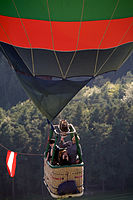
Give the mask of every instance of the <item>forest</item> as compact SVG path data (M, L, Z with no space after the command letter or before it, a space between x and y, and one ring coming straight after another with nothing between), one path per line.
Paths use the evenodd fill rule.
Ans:
M83 160L85 164L85 174L84 178L85 192L89 193L97 191L129 191L133 189L133 75L131 72L127 72L127 74L121 78L117 79L115 83L108 81L100 87L96 86L91 87L87 86L82 89L54 121L53 123L57 124L60 119L66 119L75 126L77 132L80 136L80 142L82 146L83 154ZM0 199L4 200L11 196L14 189L14 194L16 198L20 196L25 197L32 194L47 196L47 199L50 199L49 195L43 183L43 154L45 150L47 142L48 131L46 118L42 115L29 99L27 99L8 109L0 108L0 145L0 169ZM7 171L6 164L6 158L7 150L11 150L18 153L17 158L17 162L15 178L10 178Z

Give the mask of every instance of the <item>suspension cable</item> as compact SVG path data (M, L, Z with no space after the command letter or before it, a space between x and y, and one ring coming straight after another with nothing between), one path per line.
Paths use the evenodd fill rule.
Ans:
M94 69L94 76L96 76L96 71L98 60L99 53L100 47L104 39L106 33L108 29L112 19L118 6L119 2L119 0L117 0L117 2L112 14L108 23L104 32L101 40L99 44L96 56L96 59Z
M27 39L30 46L31 54L32 66L33 72L32 72L35 77L35 72L34 59L32 46L28 35L26 29L22 20L19 13L15 3L14 0L12 0L14 6L16 10L17 14L19 18L24 31Z

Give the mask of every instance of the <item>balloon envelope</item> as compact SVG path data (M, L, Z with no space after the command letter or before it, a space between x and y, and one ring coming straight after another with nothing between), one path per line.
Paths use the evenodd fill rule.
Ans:
M53 120L57 115L72 98L91 78L106 72L117 70L129 56L133 49L133 5L132 0L107 0L96 0L92 1L78 0L70 0L72 1L60 0L56 1L50 0L39 1L33 0L25 1L15 0L11 1L7 0L1 0L0 27L0 39L1 49L15 70L23 86L30 97L44 115L45 114L49 120ZM78 79L75 77L86 77Z

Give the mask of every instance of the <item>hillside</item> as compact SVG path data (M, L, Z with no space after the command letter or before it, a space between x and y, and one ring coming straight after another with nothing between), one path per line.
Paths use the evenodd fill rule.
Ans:
M96 191L120 191L124 192L131 191L133 187L133 116L133 75L128 73L128 78L120 81L115 84L108 82L101 87L93 86L95 87L84 87L80 92L66 107L54 122L56 125L59 121L59 118L66 119L75 126L77 132L80 136L80 143L82 147L83 155L83 159L85 163L85 174L84 178L85 188L85 193L95 194ZM7 149L3 149L0 145L0 150L1 154L0 159L1 166L0 175L0 195L6 199L11 195L11 179L8 174L6 167L6 154L8 149L16 152L18 152L16 173L14 181L15 195L19 197L20 196L26 199L26 195L33 195L34 196L42 193L42 186L43 188L43 196L45 195L47 200L51 198L42 183L43 175L43 158L39 156L33 156L21 155L18 153L37 154L42 154L46 148L46 142L48 131L46 124L46 118L41 115L40 113L30 100L28 100L14 106L7 111L1 108L0 109L0 143L6 147Z

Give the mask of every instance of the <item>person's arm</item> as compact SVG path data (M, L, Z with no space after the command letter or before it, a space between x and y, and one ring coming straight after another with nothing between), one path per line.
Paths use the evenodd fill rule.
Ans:
M69 145L70 141L64 142L64 138L62 137L61 136L60 148L65 148Z
M49 155L49 151L47 154L46 161L48 161Z

